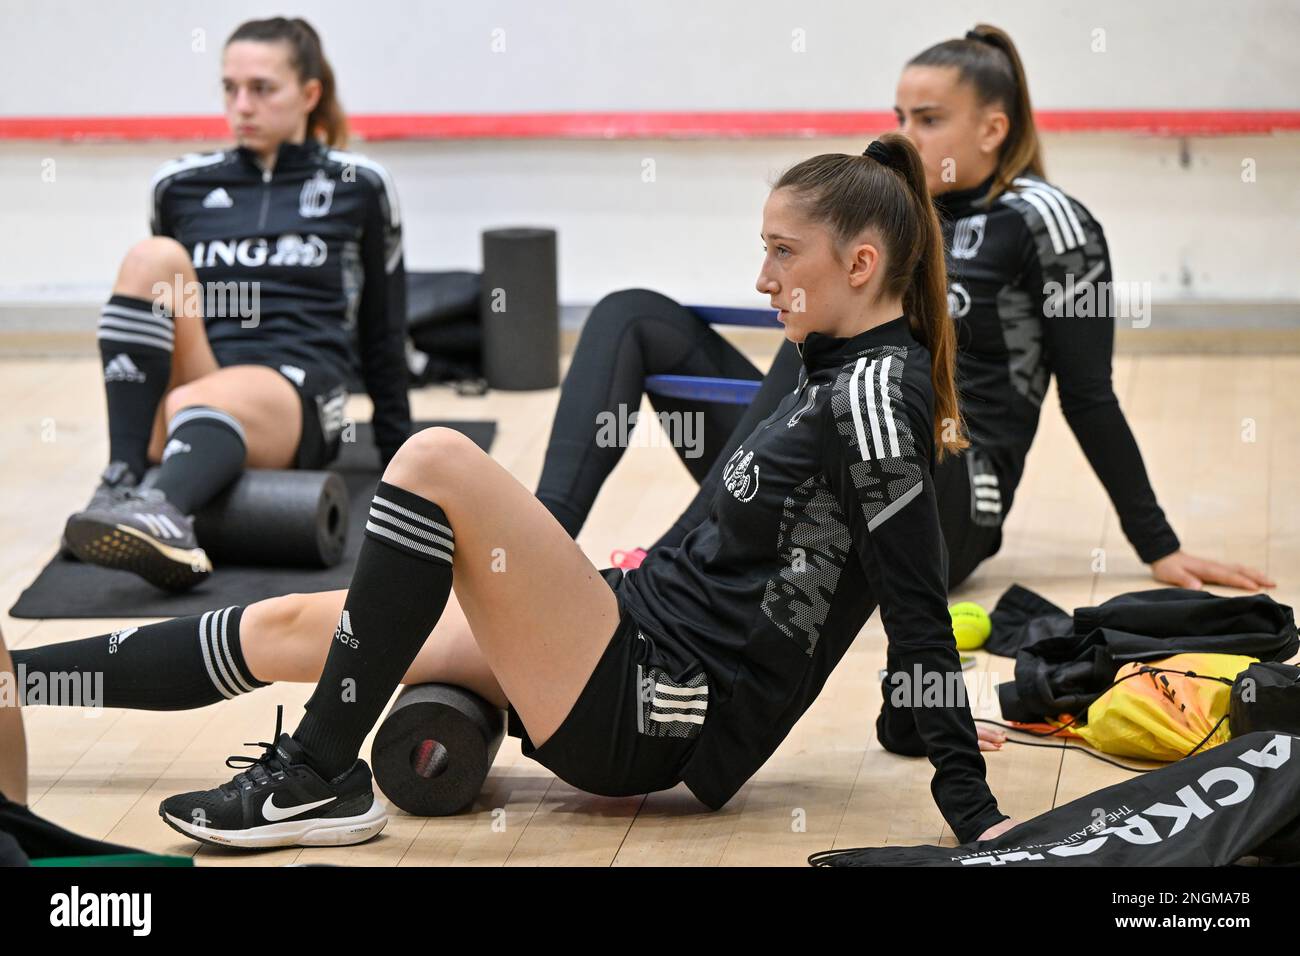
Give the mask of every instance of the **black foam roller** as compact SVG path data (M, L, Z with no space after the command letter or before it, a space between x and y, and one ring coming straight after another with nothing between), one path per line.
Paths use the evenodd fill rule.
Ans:
M412 815L443 816L458 813L471 805L480 792L505 734L505 713L469 691L451 685L432 683L405 687L377 730L370 759L376 784L393 804Z
M483 268L479 306L483 330L484 371L490 387L506 390L546 389L559 385L559 315L557 285L557 233L549 228L509 228L484 231L482 235Z
M341 561L348 529L348 495L344 480L336 471L268 470L245 470L227 489L195 513L195 533L200 545L218 567L223 564L312 567L333 567Z

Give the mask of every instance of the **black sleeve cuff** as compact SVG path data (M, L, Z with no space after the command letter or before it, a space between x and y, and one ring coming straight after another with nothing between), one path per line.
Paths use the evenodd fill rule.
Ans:
M1134 547L1142 561L1146 564L1150 564L1179 550L1181 546L1178 538L1172 530L1166 527L1165 532L1150 539L1134 543Z
M1009 819L1008 815L1003 813L995 806L971 823L968 833L954 832L961 844L976 842L984 831L1003 820Z

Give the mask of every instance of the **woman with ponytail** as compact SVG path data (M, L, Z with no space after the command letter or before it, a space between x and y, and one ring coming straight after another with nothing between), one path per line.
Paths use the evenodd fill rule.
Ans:
M1047 181L1024 69L1012 39L997 27L980 24L961 38L938 43L909 60L897 87L896 109L901 131L917 145L946 230L949 249L949 303L958 341L958 382L972 443L961 468L946 469L939 477L939 494L955 584L1001 547L1001 527L1020 480L1050 379L1055 376L1063 415L1116 510L1125 536L1158 581L1194 589L1210 582L1250 590L1275 584L1257 569L1196 557L1183 551L1149 484L1141 454L1111 385L1114 324L1111 265L1102 226L1083 205Z
M535 496L462 434L437 427L411 436L390 463L374 496L363 544L306 717L292 734L280 734L225 785L164 800L160 812L170 827L199 841L241 847L356 843L379 833L387 819L358 751L424 646L459 655L471 689L508 710L508 723L527 755L579 789L612 796L657 792L683 781L706 807L721 808L766 761L815 698L871 614L879 607L891 650L906 673L888 691L910 712L934 768L933 797L960 842L988 838L1011 827L988 787L946 605L946 558L935 497L934 461L965 446L953 380L953 332L945 316L941 238L918 153L905 137L890 133L860 156L822 155L792 167L773 186L762 216L766 250L756 287L771 300L801 361L797 386L742 442L726 464L711 514L678 548L655 549L636 570L599 572ZM146 627L131 642L149 643Z
M981 24L961 38L940 42L910 60L896 90L900 130L918 146L950 251L948 299L957 335L957 377L974 448L944 461L937 476L941 516L950 555L950 588L956 587L1001 546L1003 521L1011 506L1050 377L1055 375L1065 416L1119 515L1122 530L1158 581L1185 587L1219 584L1251 590L1274 583L1256 569L1187 555L1163 515L1110 381L1114 331L1106 294L1112 277L1102 228L1083 206L1047 181L1024 70L1011 37L996 27ZM644 378L655 373L760 378L759 373L723 337L669 298L644 289L612 293L594 307L566 377L537 495L574 536L624 449L599 446L591 423L613 403L639 404ZM688 508L652 547L675 546L706 516L719 472L740 440L793 387L798 363L788 342L778 352L749 409L700 405L709 438L736 422L726 441L707 440L704 455L684 462L702 486ZM632 566L646 552L636 549L624 553ZM1101 302L1103 313L1087 315L1087 302Z
M80 560L133 572L162 588L184 591L206 578L213 568L194 533L192 515L247 468L322 468L338 453L349 378L361 378L374 403L373 432L384 464L410 433L405 354L405 289L399 208L392 181L381 166L361 155L343 152L348 132L333 73L315 30L304 20L277 18L245 22L232 33L223 51L222 79L227 117L236 147L183 157L160 168L151 185L152 236L128 251L99 322L98 334L107 400L110 462L89 505L66 522L65 544ZM140 483L151 463L160 467L148 489Z

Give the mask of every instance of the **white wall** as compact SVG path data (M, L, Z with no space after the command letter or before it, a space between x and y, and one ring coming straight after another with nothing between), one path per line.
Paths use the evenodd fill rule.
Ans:
M393 172L403 204L408 265L420 268L478 268L480 230L508 224L545 224L560 230L561 297L568 303L592 303L607 291L631 284L654 286L698 302L746 304L759 299L751 288L760 259L759 218L768 180L783 166L819 151L861 149L858 140L724 142L540 142L376 143L366 149ZM1048 174L1092 210L1107 230L1117 279L1151 282L1156 299L1300 300L1300 135L1190 141L1191 168L1179 165L1179 141L1108 134L1047 137ZM0 303L41 299L96 301L106 294L124 249L147 233L148 179L156 166L185 148L182 144L87 145L9 144L0 155ZM1241 161L1248 156L1257 163L1257 182L1241 182ZM643 162L654 160L655 182L642 182ZM54 161L55 182L42 181L42 163Z
M1300 101L1300 2L1149 0L934 2L923 7L857 0L700 0L445 2L318 0L291 7L318 23L339 73L345 104L356 112L693 109L887 109L900 64L928 43L963 32L978 17L1007 26L1021 45L1038 107L1295 108ZM477 267L480 230L501 224L547 224L560 229L561 295L567 303L590 303L609 290L631 284L652 285L699 302L752 303L759 213L767 181L782 167L821 150L861 150L859 140L772 141L494 141L361 144L395 175L406 215L408 263L423 268ZM1300 302L1300 135L1187 140L1190 168L1180 165L1180 140L1079 133L1046 138L1049 175L1090 207L1107 228L1118 279L1152 282L1156 298ZM276 8L253 2L2 0L0 115L143 115L215 113L220 44L235 23ZM146 233L147 181L157 165L181 152L214 144L87 144L6 142L0 150L0 307L33 300L95 302L106 293L124 249ZM807 30L807 54L790 51L795 28ZM492 29L505 29L506 53L491 53ZM1106 53L1090 52L1094 29L1106 30ZM1241 163L1256 160L1257 182L1242 183ZM192 51L193 30L205 30L206 50ZM655 182L641 178L646 158L655 162ZM40 175L53 162L54 182Z
M280 13L305 16L316 25L336 66L346 107L360 112L501 112L563 110L887 109L901 63L933 42L964 33L977 18L1003 26L1018 41L1039 107L1294 108L1300 100L1300 59L1293 48L1300 33L1300 5L1290 0L1084 0L933 0L925 4L880 0L408 0L300 0L291 4L230 0L4 0L0 56L8 81L0 85L0 115L194 114L216 110L220 45L239 21ZM791 49L795 29L804 31L805 53ZM1105 52L1093 52L1095 30L1105 30ZM494 53L493 38L504 37L504 50Z

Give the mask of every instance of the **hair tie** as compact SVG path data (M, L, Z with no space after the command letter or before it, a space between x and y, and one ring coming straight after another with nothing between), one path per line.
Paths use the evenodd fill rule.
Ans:
M968 30L965 35L966 39L984 43L992 46L996 46L990 38L973 30Z
M892 154L888 148L878 140L873 140L864 151L862 155L869 157L886 167L893 168Z

